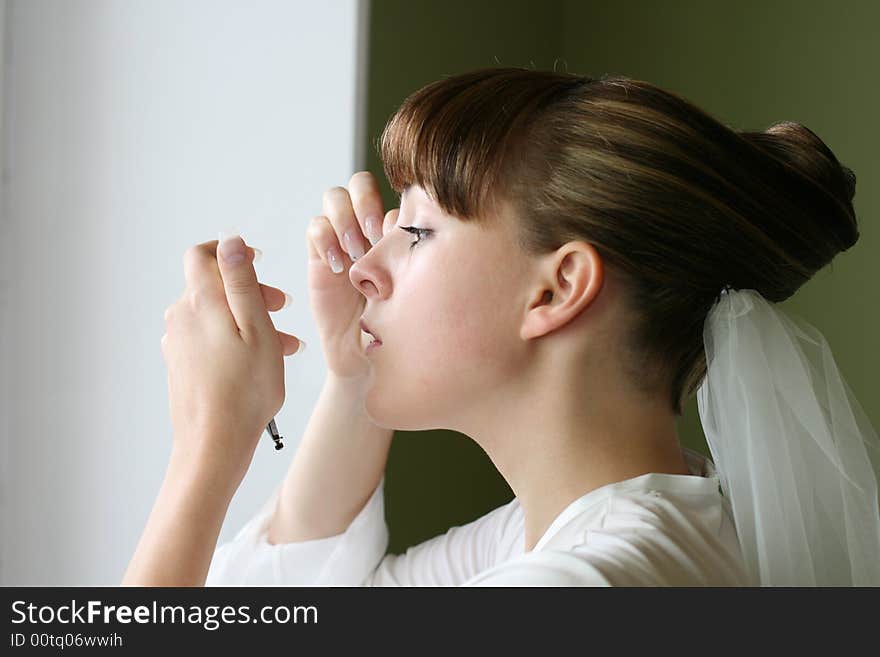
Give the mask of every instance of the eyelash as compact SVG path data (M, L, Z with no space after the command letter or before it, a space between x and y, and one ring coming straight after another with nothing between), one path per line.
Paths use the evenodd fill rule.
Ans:
M416 241L411 243L410 248L411 250L418 244L425 240L433 231L429 229L424 229L418 228L411 226L403 227L405 226L400 226L401 229L416 235L420 238Z

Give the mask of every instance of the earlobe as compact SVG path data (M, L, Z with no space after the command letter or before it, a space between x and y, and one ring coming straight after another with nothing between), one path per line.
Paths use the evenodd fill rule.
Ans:
M588 307L597 296L603 285L604 270L602 260L595 248L587 242L578 241L568 243L555 252L549 263L549 276L534 295L521 329L520 336L523 340L539 337L569 323Z

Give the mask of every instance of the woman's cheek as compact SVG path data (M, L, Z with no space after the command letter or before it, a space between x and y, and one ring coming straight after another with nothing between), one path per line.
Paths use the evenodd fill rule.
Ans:
M374 363L364 403L366 412L374 423L380 426L402 430L417 431L448 426L451 417L462 404L461 396L470 394L466 387L472 374L459 356L450 355L453 348L430 335L419 334L418 344L408 344L403 354L398 350L374 354L375 358L386 358L380 363ZM379 351L385 348L384 343Z

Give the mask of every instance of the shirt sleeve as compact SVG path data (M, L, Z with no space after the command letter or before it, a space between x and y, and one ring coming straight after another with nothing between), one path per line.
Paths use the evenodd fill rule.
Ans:
M268 526L275 509L283 483L279 485L257 514L247 522L231 541L221 545L215 550L206 579L206 586L361 586L370 577L384 557L388 543L388 530L384 515L384 475L365 505L344 532L330 537L290 543L270 544L267 538Z
M281 489L280 485L256 516L249 521L232 540L216 549L208 572L206 586L248 585L277 586L458 586L508 556L508 552L519 544L509 538L517 535L518 509L512 503L502 506L467 524L450 528L447 532L409 548L401 555L387 554L388 530L384 515L384 475L368 502L343 533L331 537L299 542L271 545L266 538L268 525Z

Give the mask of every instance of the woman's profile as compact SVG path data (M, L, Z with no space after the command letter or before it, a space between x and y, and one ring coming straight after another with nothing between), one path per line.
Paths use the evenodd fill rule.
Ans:
M741 586L760 584L880 583L880 572L852 555L880 546L876 477L869 459L877 453L877 437L859 409L853 410L860 452L846 452L819 413L797 422L793 407L809 415L824 404L796 405L819 379L805 373L778 396L756 383L738 397L744 378L724 377L761 338L778 340L760 363L785 357L799 329L777 321L774 309L860 236L852 203L856 179L813 131L788 121L758 132L734 131L682 97L644 81L509 68L486 68L440 79L411 94L390 119L377 143L387 180L400 197L400 208L384 211L376 177L365 171L324 193L322 214L307 229L309 296L328 368L326 383L283 483L235 537L210 555L207 585L451 585ZM478 443L514 491L514 500L397 555L389 554L383 504L384 469L394 429L416 431L439 428L456 430ZM775 517L797 520L807 538L832 528L844 532L797 568L780 575L781 561L801 563L790 554L757 558L795 533L775 535L767 525ZM715 461L680 445L675 420L696 392ZM769 384L783 377L771 368L757 379ZM867 529L857 539L847 522ZM851 411L843 394L832 402ZM817 502L809 518L805 498Z

